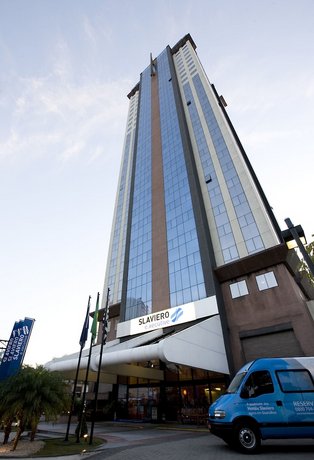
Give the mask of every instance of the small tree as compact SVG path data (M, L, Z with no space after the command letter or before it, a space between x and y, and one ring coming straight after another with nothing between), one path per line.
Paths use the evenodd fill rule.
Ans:
M30 441L34 440L41 414L45 414L46 420L55 420L60 413L69 408L69 396L66 385L59 374L50 372L42 366L33 367L25 366L15 375L2 382L0 386L0 413L3 418L7 420L12 420L16 417L19 422L16 436L14 441L13 450L15 450L21 435L26 427L30 426L31 432Z
M309 280L312 285L313 287L314 285L314 279L313 275L309 269L308 265L307 264L304 260L302 260L300 266L300 270ZM313 241L306 245L305 248L310 257L314 264L314 239ZM314 235L311 236L314 237Z

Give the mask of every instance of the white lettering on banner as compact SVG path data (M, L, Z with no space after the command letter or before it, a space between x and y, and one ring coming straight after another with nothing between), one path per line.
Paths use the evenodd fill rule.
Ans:
M8 362L19 360L21 353L24 353L25 343L27 336L26 336L20 332L24 329L19 329L15 331L12 332L14 332L19 331L19 332L14 334L12 333L12 337L10 338L4 355L2 361L3 363Z
M266 403L247 403L247 408L249 415L259 415L257 414L266 415L274 415L278 412L276 412L276 408L271 404L264 402Z
M18 328L13 330L12 333L12 335L13 337L20 336L22 333L24 337L24 335L28 335L30 331L29 330L28 326L26 325L25 324L22 328Z
M163 328L192 321L196 319L202 318L218 314L218 310L216 298L217 297L213 296L204 299L153 313L132 319L118 324L117 337L121 337L138 334L145 332Z
M178 324L185 322L192 321L196 319L196 315L195 311L194 304L185 304L187 305L180 306L143 316L130 321L131 329L131 334L139 333L157 329L167 327L171 325Z
M25 318L24 320L20 320L15 322L9 339L5 350L3 355L0 367L0 380L6 379L12 375L17 372L23 361L24 356L32 329L35 320L30 318Z
M138 319L138 324L141 325L148 323L156 322L157 321L164 320L170 316L170 312L169 311L165 311L163 312L162 312L146 316L147 317L142 317Z
M302 412L300 413L309 412L314 412L314 401L304 400L296 400L298 401L293 401L293 405L296 412Z
M293 404L295 406L312 406L313 408L314 404L314 401L294 401Z

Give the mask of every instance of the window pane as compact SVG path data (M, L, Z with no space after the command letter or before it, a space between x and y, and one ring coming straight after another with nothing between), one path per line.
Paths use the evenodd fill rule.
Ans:
M247 284L246 286L246 281L243 280L238 283L240 295L247 295L248 293Z
M231 294L232 298L235 298L249 294L247 286L245 279L241 281L236 283L231 284L230 287Z
M269 272L265 274L266 281L268 286L268 288L270 288L278 286L278 284L276 280L275 276L273 272Z
M256 276L256 280L260 291L264 290L278 286L274 273L272 271L261 275Z
M230 285L230 289L232 298L236 298L240 296L238 285L238 283L235 283Z
M314 385L311 376L308 371L304 370L305 371L299 370L293 371L277 371L277 375L282 391L287 392L311 391L314 391Z
M241 392L241 397L246 398L254 398L263 394L273 393L274 391L273 383L269 371L256 371L251 374L248 378Z
M263 275L258 275L260 276L256 276L256 279L258 287L260 291L265 290L268 288L266 282L265 276Z

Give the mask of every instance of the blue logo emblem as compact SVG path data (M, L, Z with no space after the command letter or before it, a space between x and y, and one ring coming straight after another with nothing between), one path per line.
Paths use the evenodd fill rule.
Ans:
M183 314L183 310L180 306L179 308L177 308L171 316L171 321L174 323L178 321L179 319Z

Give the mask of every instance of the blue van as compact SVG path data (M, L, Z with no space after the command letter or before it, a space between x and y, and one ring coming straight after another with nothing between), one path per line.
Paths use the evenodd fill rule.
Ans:
M245 453L253 453L259 450L261 440L287 438L314 438L314 357L304 357L300 358L261 358L247 364L238 371L225 393L218 398L209 408L208 426L211 433L221 438L227 443Z

